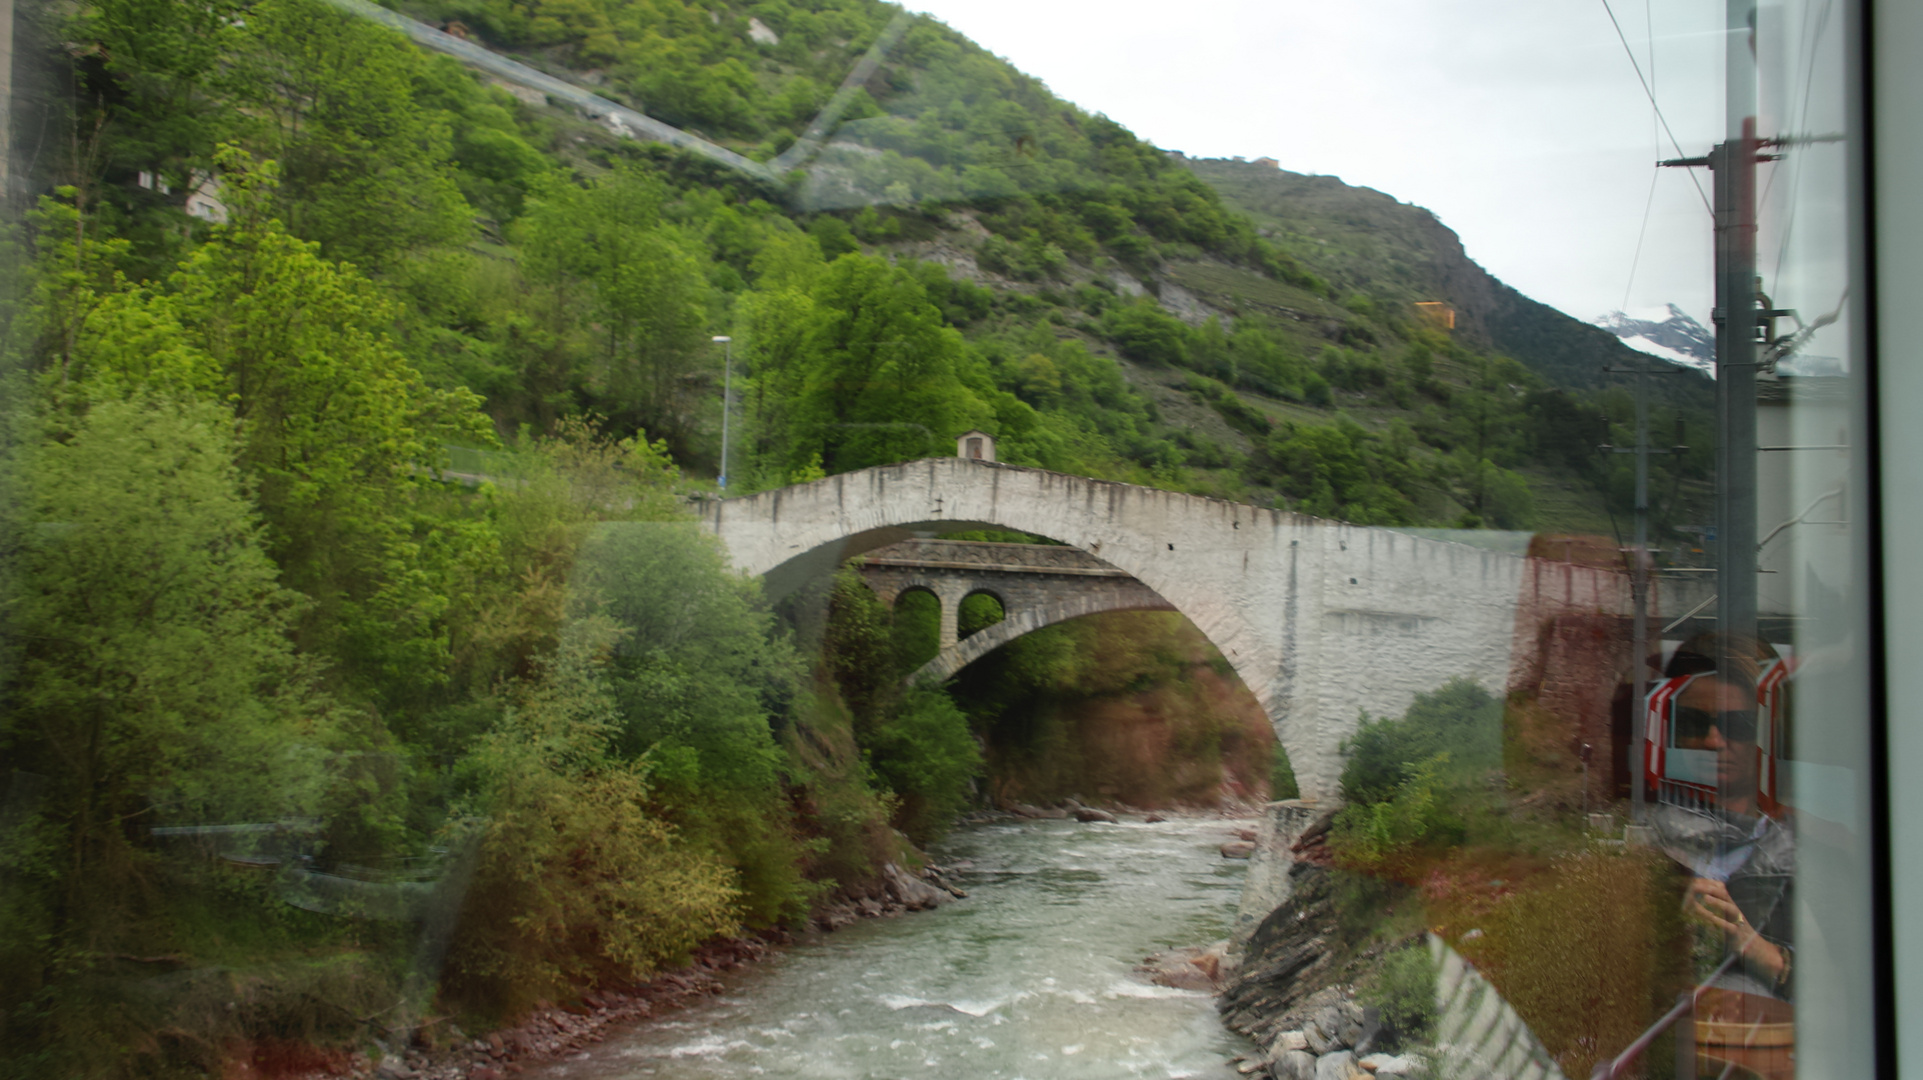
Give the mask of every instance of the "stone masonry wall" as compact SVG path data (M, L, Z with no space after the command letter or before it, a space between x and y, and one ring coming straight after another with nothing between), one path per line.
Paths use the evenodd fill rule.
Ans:
M1404 711L1414 696L1461 675L1499 692L1511 685L1512 655L1520 643L1533 653L1537 634L1519 625L1518 599L1600 607L1625 604L1627 592L1606 572L1532 571L1525 558L1443 541L1166 491L980 461L933 459L857 472L703 506L704 517L742 571L762 576L771 595L780 596L852 556L922 535L986 528L1011 529L1060 540L1134 579L1189 618L1221 651L1273 721L1306 797L1335 793L1343 746L1362 714L1391 715Z

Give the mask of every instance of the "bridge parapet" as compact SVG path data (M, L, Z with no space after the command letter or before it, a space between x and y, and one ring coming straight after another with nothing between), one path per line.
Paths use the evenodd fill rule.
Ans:
M916 539L897 543L870 553L864 563L869 566L911 566L963 570L979 570L1015 573L1054 573L1084 576L1131 576L1087 552L1070 546L1001 542L967 541L945 539Z

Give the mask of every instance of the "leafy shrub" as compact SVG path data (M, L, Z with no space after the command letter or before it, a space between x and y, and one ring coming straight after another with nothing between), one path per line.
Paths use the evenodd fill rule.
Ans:
M901 672L912 672L940 652L940 602L933 594L921 589L905 591L897 600L892 616L892 635L895 653L895 666Z
M1220 382L1204 376L1190 375L1185 383L1189 392L1204 401L1234 429L1257 439L1266 438L1272 431L1273 423L1266 415L1249 405Z
M1480 486L1483 493L1486 516L1497 528L1512 529L1526 528L1534 521L1534 497L1528 481L1516 472L1498 466L1486 460L1480 463Z
M977 251L977 263L983 268L1018 280L1036 282L1058 276L1067 264L1067 258L1060 246L1043 238L1039 233L1030 230L1018 243L1012 243L1000 236L989 236Z
M617 633L605 619L581 621L468 765L482 785L488 820L479 861L450 954L452 990L471 1007L498 1015L512 1014L538 998L559 996L578 983L637 978L681 959L701 940L733 929L739 893L722 861L682 842L676 829L648 812L650 760L623 760L613 753L619 728L615 697L607 684L602 659Z
M965 716L941 687L922 684L908 691L895 716L877 729L871 739L874 770L902 800L897 820L903 831L918 844L925 844L941 836L968 801L969 783L981 770L983 761Z
M1470 679L1456 678L1435 690L1418 696L1401 718L1370 719L1365 714L1357 731L1343 746L1348 758L1340 781L1347 801L1364 805L1390 799L1423 768L1435 767L1438 777L1458 778L1498 766L1501 752L1501 703Z
M967 637L1005 619L1005 611L999 598L987 593L973 593L964 598L957 611L958 631L961 637Z
M788 775L797 808L797 826L807 838L805 870L814 887L823 891L873 878L877 867L887 861L901 862L901 837L889 826L898 804L865 761L855 733L855 719L830 678L816 678L813 692L797 700L794 721L781 732L789 756Z
M1188 358L1188 328L1182 322L1153 305L1138 303L1110 311L1103 319L1104 331L1124 356L1141 363L1162 366L1182 366Z
M1385 955L1373 983L1360 989L1357 996L1364 1004L1378 1009L1391 1034L1391 1048L1401 1048L1429 1041L1433 1036L1436 1017L1435 990L1439 972L1428 947L1419 942Z
M1359 869L1394 871L1416 848L1460 841L1465 825L1450 807L1447 771L1450 756L1444 752L1422 763L1389 797L1374 802L1347 806L1336 817L1330 843L1344 863Z
M809 224L809 232L820 245L824 257L831 261L844 254L859 252L860 246L853 229L842 219L831 216L821 216Z
M1333 386L1353 392L1361 392L1385 386L1389 373L1377 354L1350 349L1327 347L1322 352L1320 359L1321 374Z

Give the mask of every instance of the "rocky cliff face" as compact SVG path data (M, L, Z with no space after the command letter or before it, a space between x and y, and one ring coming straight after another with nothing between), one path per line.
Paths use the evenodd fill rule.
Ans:
M1263 1048L1250 1070L1280 1080L1349 1080L1365 1076L1391 1077L1415 1074L1423 1063L1416 1057L1381 1053L1386 1033L1379 1014L1356 1000L1353 986L1371 973L1384 949L1357 950L1344 939L1332 869L1306 861L1295 861L1288 871L1289 899L1263 919L1243 947L1240 961L1217 998L1225 1023Z
M1524 1021L1481 974L1435 934L1420 933L1398 940L1382 940L1366 925L1372 912L1358 908L1352 879L1347 886L1324 845L1335 813L1300 801L1269 803L1233 937L1221 962L1217 1003L1225 1024L1262 1048L1240 1064L1242 1073L1277 1080L1361 1080L1409 1076L1486 1077L1496 1080L1564 1080L1564 1074ZM1417 1046L1356 997L1356 987L1373 985L1384 973L1384 958L1412 946L1423 948L1435 965L1433 1028ZM1246 916L1252 908L1267 911L1251 927ZM1402 1053L1383 1053L1384 1044L1395 1044Z
M1357 1075L1398 1076L1415 1068L1414 1060L1376 1053L1385 1033L1379 1017L1354 999L1354 984L1367 978L1384 948L1358 948L1344 930L1335 875L1323 846L1334 811L1300 799L1270 803L1256 834L1255 849L1219 990L1218 1005L1226 1025L1260 1045L1263 1054L1244 1065L1278 1080L1345 1079Z
M1363 293L1379 305L1439 301L1455 310L1456 332L1474 344L1510 355L1558 386L1594 386L1605 379L1603 368L1630 360L1628 349L1610 333L1527 297L1494 277L1468 257L1459 236L1424 208L1400 202L1386 193L1345 184L1335 177L1304 175L1253 163L1195 159L1186 163L1230 204L1250 214L1264 234L1279 242L1308 268L1334 285L1338 294Z

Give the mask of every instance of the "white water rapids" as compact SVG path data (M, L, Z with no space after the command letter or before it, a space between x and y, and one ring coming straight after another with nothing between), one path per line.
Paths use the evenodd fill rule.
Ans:
M718 1080L751 1077L887 1080L935 1075L954 1080L1092 1080L1236 1077L1229 1060L1252 1046L1221 1026L1209 995L1151 985L1130 970L1149 953L1166 947L1207 943L1226 935L1247 864L1222 859L1216 849L1240 822L1191 816L1160 823L1088 824L1060 820L995 822L962 828L933 853L971 896L934 911L860 922L833 934L811 936L728 982L724 993L610 1038L568 1061L547 1064L528 1075L546 1080Z

